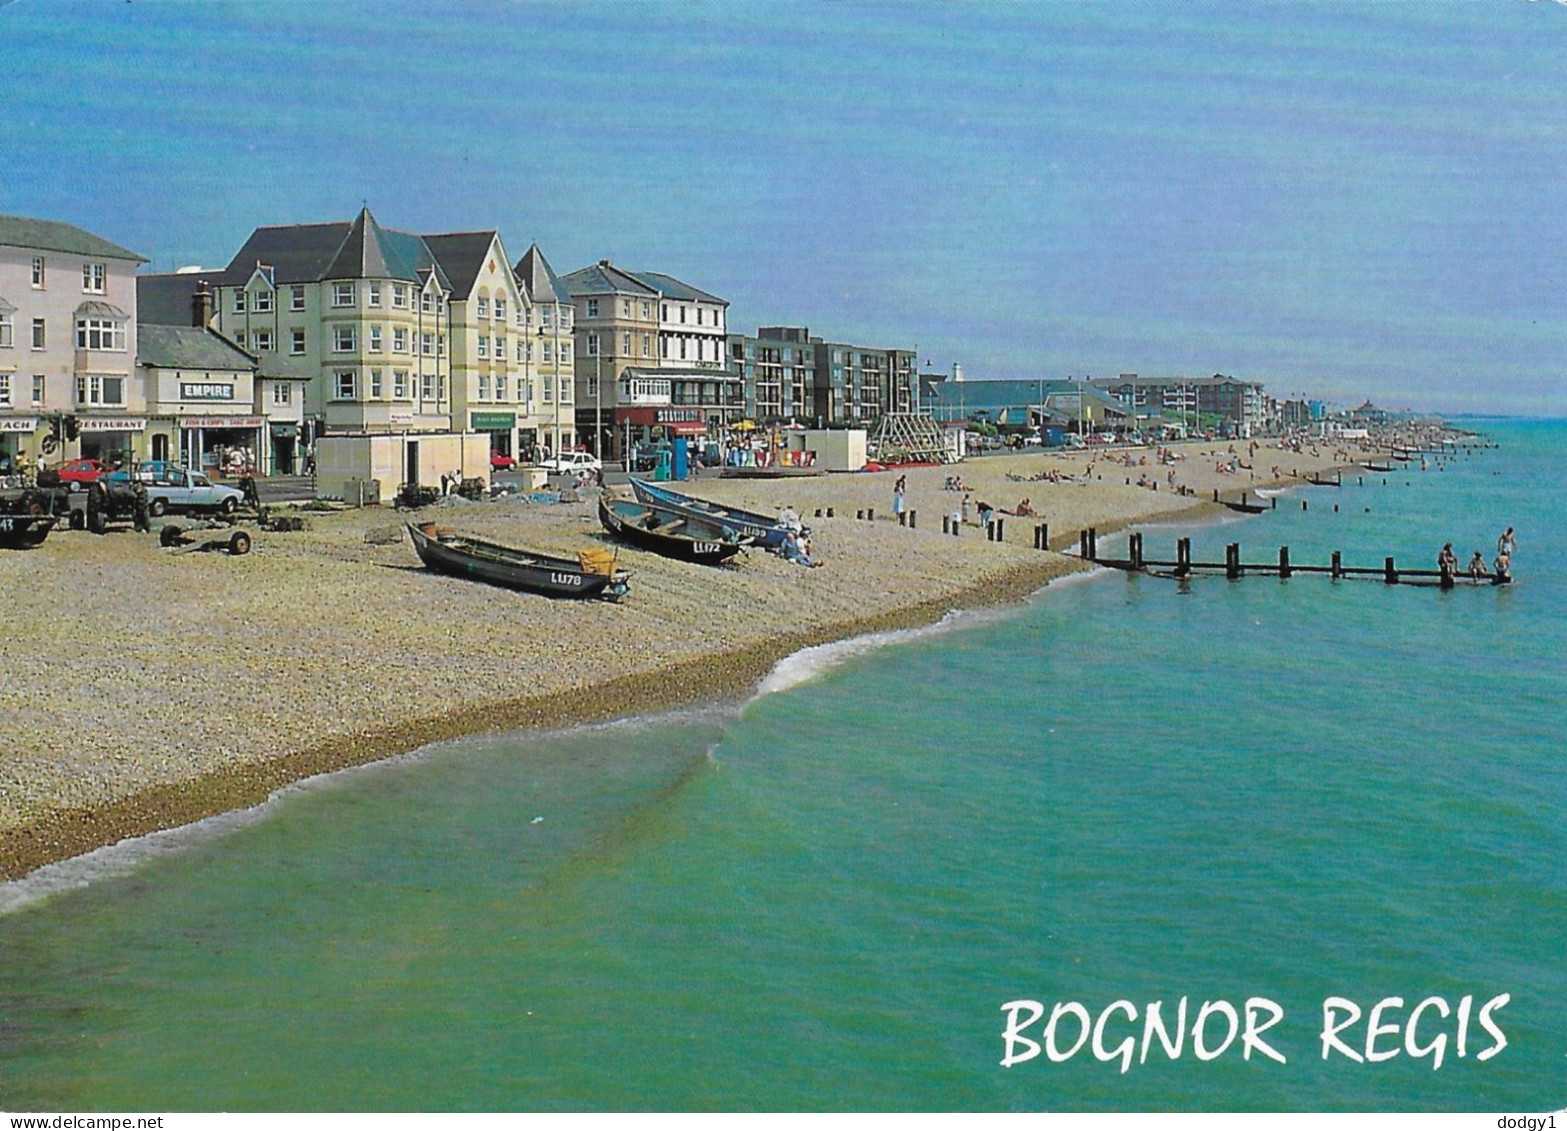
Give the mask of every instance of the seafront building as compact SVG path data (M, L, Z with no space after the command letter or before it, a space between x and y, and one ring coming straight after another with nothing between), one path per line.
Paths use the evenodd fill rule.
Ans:
M753 335L729 336L729 365L744 380L744 399L748 415L766 423L787 420L868 425L887 412L907 412L916 410L916 361L913 349L877 348L831 341L812 335L808 327L763 326Z
M815 416L815 362L818 339L812 339L808 327L761 327L755 335L730 334L728 338L730 370L742 377L745 414L760 424L811 421Z
M56 463L79 456L107 457L132 450L145 422L138 414L143 405L136 379L137 334L135 272L145 257L68 223L17 216L0 216L0 455L8 465L25 453L29 461Z
M514 275L526 302L519 342L524 365L524 377L534 392L538 429L523 429L521 453L528 456L540 450L557 453L572 445L575 422L574 313L570 294L535 243L514 266Z
M576 309L577 436L588 448L619 456L630 447L676 436L718 436L726 425L741 418L746 410L741 376L731 371L726 360L728 301L662 273L622 270L606 259L560 278Z
M1092 384L1114 396L1135 414L1151 410L1197 421L1205 417L1216 418L1227 428L1242 436L1260 433L1268 423L1262 384L1218 374L1208 377L1141 377L1135 374L1123 374L1118 377L1094 379Z

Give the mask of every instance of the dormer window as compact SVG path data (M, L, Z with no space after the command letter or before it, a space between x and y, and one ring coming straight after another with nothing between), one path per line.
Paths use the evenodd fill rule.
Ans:
M434 308L433 296L430 292L426 291L421 294L421 311L425 313L432 313Z
M591 318L597 317L599 312L599 304L597 299L588 299L586 305L586 315Z
M273 308L273 295L270 290L260 289L253 293L253 310L259 313L270 313Z
M506 301L500 298L496 298L494 306L494 321L505 323L506 318Z
M484 319L489 319L489 301L487 297L481 296L477 298L476 307L477 318Z

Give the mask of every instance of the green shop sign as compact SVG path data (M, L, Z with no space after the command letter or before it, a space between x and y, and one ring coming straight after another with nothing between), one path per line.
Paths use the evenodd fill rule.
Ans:
M512 429L515 424L515 413L471 413L470 418L470 427L474 430L493 430Z

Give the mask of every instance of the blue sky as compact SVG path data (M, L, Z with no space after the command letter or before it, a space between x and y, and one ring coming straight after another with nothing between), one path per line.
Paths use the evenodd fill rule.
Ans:
M348 219L366 201L386 226L426 232L498 227L515 257L534 239L562 273L606 256L629 268L665 271L731 300L731 328L800 323L836 339L917 347L939 369L960 361L970 377L1225 373L1266 381L1271 392L1437 409L1559 414L1566 408L1567 294L1560 266L1567 198L1567 6L1550 0L1184 3L1137 0L1028 4L415 3L18 0L0 8L0 211L70 220L149 256L157 267L225 264L256 225Z

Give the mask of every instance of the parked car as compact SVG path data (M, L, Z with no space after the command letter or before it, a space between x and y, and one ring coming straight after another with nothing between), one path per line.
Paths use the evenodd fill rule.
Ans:
M107 477L111 481L128 483L133 479L146 483L151 483L159 480L168 481L169 477L177 473L182 475L187 469L182 465L168 460L154 460L135 463L130 470L122 469L110 473Z
M492 470L510 470L515 466L517 461L511 456L498 451L491 451L490 456L490 463Z
M566 452L561 456L541 461L538 465L552 472L578 472L584 470L595 472L600 471L602 467L601 461L589 452Z
M149 511L154 517L169 513L190 513L213 512L232 514L244 501L244 492L228 486L213 484L205 474L181 469L175 469L146 482Z
M83 490L86 486L108 474L111 469L99 460L88 458L69 460L57 469L60 483L73 492Z

